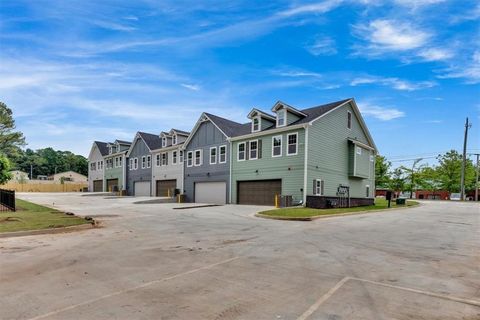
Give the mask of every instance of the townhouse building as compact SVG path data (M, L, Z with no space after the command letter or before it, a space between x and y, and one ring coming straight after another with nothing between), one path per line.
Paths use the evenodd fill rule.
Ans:
M94 141L91 148L88 158L88 192L101 192L105 190L104 181L104 156L108 155L108 147L106 142Z
M110 192L115 191L121 191L125 192L127 188L127 167L128 167L126 155L131 145L131 143L127 141L119 140L115 140L115 142L107 144L108 154L104 158L104 180L104 184L106 187L106 191Z

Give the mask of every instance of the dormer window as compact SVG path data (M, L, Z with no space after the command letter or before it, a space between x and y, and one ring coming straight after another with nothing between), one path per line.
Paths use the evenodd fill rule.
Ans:
M109 149L109 154L112 154L112 147L110 144Z
M277 111L277 127L281 127L286 125L286 110L284 109L282 109Z
M172 144L175 145L177 144L177 135L173 135L172 138Z
M260 131L260 117L256 117L252 119L252 132L256 132Z
M164 135L162 138L162 147L166 147L167 145L167 139Z

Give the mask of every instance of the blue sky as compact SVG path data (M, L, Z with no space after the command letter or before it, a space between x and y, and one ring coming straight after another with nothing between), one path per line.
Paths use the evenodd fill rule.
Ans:
M77 1L1 1L0 9L0 99L14 110L18 126L26 135L30 148L54 147L88 155L92 140L132 139L137 130L155 133L172 128L190 130L203 110L241 122L247 122L246 116L252 107L269 110L278 99L301 109L350 97L355 97L381 153L391 159L427 156L452 149L461 150L465 116L473 122L468 151L480 152L480 40L479 33L480 5L478 1L410 0L377 1L371 0L277 1L156 1L150 0L128 1Z

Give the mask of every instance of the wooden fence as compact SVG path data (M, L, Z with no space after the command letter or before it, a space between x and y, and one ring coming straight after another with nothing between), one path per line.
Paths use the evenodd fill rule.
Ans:
M11 181L1 186L3 189L13 190L17 192L79 192L83 191L83 189L88 187L88 183L66 183L62 184L58 183L34 183L30 182L22 183Z

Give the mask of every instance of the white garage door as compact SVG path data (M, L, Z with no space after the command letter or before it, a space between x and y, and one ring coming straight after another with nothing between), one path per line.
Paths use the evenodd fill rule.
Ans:
M145 181L141 182L135 182L134 185L134 195L137 196L150 196L150 182L148 181Z
M195 183L195 203L218 204L226 204L226 182L201 182L199 183Z

